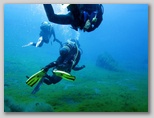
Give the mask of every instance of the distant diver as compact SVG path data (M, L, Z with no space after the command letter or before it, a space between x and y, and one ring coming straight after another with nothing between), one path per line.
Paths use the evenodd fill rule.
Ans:
M45 21L43 22L42 22L40 27L41 31L40 30L39 38L37 43L31 42L21 47L33 46L38 47L43 47L41 46L45 43L48 44L51 37L53 34L53 39L54 37L53 42L55 41L59 43L62 48L62 42L60 41L56 38L54 29L51 23ZM51 43L52 45L52 40Z
M44 4L44 8L49 21L55 23L65 25L71 25L74 30L78 31L78 29L85 31L90 32L94 30L99 27L99 26L103 20L103 18L104 8L102 4L70 4L67 8L69 12L68 14L55 14L53 8L51 4Z

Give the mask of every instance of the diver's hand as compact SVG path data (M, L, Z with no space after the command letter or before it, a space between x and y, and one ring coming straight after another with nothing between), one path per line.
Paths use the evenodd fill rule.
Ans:
M85 30L89 29L91 25L90 20L87 20L84 26L84 28Z
M49 69L50 68L45 67L40 70L42 70L47 73Z

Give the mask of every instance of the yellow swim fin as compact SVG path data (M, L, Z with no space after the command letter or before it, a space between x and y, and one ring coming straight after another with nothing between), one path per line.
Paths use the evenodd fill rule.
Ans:
M32 87L34 85L41 80L41 79L46 73L43 69L34 74L30 77L27 79L26 84Z
M76 78L77 77L73 76L70 74L64 71L54 69L53 72L56 76L60 77L67 80L72 80L73 82Z

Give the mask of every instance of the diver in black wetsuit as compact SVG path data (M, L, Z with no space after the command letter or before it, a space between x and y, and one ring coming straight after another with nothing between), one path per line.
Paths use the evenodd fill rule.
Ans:
M59 43L62 48L62 42L60 41L56 38L54 29L51 23L45 21L43 22L42 22L40 27L41 31L40 30L39 38L37 43L31 42L26 45L25 45L21 47L33 46L38 47L42 47L43 44L46 43L48 44L51 37L53 34L53 39L54 37L53 41L55 41ZM51 43L52 45L52 40Z
M86 66L84 65L80 66L82 67L78 67L77 65L80 59L81 54L80 49L79 50L80 45L78 41L79 40L72 39L70 40L69 40L65 43L64 44L62 48L60 50L60 55L56 61L52 62L43 68L46 73L47 73L50 68L53 68L53 70L55 69L67 72L68 73L70 73L72 69L76 71L83 69ZM46 74L44 77L44 83L48 84L46 85L54 84L58 83L62 78L57 76L53 74L54 75L50 76Z
M56 14L55 15L53 8L51 4L44 4L44 8L47 15L49 21L54 23L66 25L71 25L74 30L78 31L78 29L85 31L90 32L96 29L101 23L103 19L104 8L103 5L99 4L71 4L67 7L69 12L68 14L62 14L64 15Z

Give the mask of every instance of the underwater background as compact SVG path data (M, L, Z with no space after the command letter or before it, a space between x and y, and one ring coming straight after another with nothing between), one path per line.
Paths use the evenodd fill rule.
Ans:
M148 112L148 4L103 4L104 8L103 22L101 24L97 29L92 32L84 32L80 31L76 32L69 26L60 25L52 23L54 27L57 38L63 42L71 38L75 38L79 40L83 52L82 53L79 65L83 65L87 66L83 70L70 72L72 75L76 76L76 80L72 82L72 81L63 80L57 84L48 86L48 85L43 84L38 92L34 95L30 94L35 87L30 87L26 84L27 76L31 76L49 63L56 60L59 55L59 49L60 47L58 43L54 42L48 44L44 44L41 48L32 47L27 47L23 48L22 46L32 41L37 42L40 30L40 26L43 21L48 21L42 4L4 4L4 111L7 112ZM61 4L54 4L55 13L67 13L66 6ZM53 40L52 36L51 40Z

